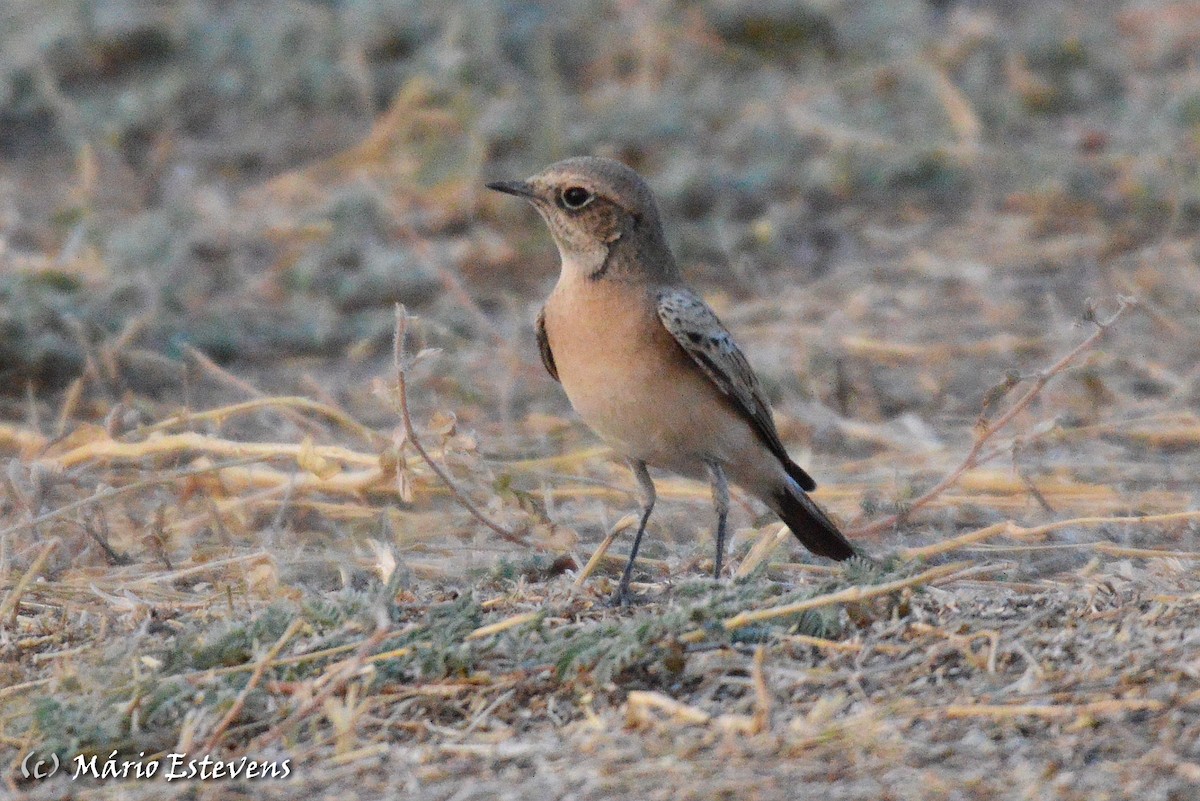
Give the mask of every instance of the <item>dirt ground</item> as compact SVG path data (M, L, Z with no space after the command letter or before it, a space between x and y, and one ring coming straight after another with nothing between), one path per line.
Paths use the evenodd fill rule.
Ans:
M0 12L0 797L60 798L769 799L1193 799L1200 795L1200 491L1200 69L1200 2L618 2L594 4L135 0L8 0ZM560 157L588 153L621 158L648 177L683 271L730 327L764 381L789 450L820 482L815 496L872 558L836 566L807 554L757 501L735 492L729 576L712 581L713 520L707 487L664 475L628 610L608 605L629 541L635 481L578 421L539 361L531 323L558 270L553 243L534 213L482 184L526 176ZM276 776L166 780L171 754L271 767ZM130 775L71 776L92 757ZM48 779L26 774L56 759L65 767Z

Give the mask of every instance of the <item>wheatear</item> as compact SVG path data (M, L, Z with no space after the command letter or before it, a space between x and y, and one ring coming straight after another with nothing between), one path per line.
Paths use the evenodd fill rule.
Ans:
M527 199L546 221L562 258L559 280L537 319L537 338L543 363L551 376L560 382L578 415L610 446L629 461L643 494L641 519L616 597L626 603L633 565L657 495L647 465L710 481L717 515L715 576L721 576L729 501L728 478L766 503L791 529L803 545L816 554L843 561L857 553L825 513L806 494L817 486L811 477L790 459L777 431L769 405L756 375L724 326L700 296L686 286L664 236L655 199L641 177L629 167L609 159L582 157L561 161L525 181L494 181L488 188Z

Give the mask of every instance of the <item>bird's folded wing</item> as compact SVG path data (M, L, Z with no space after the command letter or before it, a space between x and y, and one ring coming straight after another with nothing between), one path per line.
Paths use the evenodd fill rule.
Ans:
M685 288L669 288L658 291L657 310L662 324L692 359L724 394L730 398L739 412L750 422L768 448L788 466L791 462L777 431L770 408L760 384L749 363L716 315L698 295Z
M536 321L536 336L540 354L543 364L548 373L557 381L561 382L559 378L554 358L546 331L545 324L545 314L544 309L539 312Z

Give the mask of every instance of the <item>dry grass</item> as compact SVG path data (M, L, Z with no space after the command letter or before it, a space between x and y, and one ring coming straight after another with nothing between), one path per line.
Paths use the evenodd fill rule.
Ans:
M1192 13L1183 5L1020 4L1016 16L974 4L938 18L923 5L619 4L604 25L578 11L528 19L490 2L397 15L386 3L351 11L267 2L255 15L182 0L175 13L111 9L82 22L66 5L17 2L0 19L0 152L0 714L0 759L8 792L40 797L257 797L1022 799L1193 798L1200 780L1200 678L1196 665L1200 523L1195 482L1200 434L1197 100ZM529 321L555 264L537 220L483 195L480 186L578 150L627 158L653 178L681 261L749 353L776 403L783 438L823 484L816 494L875 559L837 566L811 559L752 499L735 495L731 576L712 582L708 488L666 475L634 585L644 604L610 608L635 503L631 477L580 427L537 362ZM175 752L293 761L290 778L258 782L25 781L19 763L29 751L139 758Z

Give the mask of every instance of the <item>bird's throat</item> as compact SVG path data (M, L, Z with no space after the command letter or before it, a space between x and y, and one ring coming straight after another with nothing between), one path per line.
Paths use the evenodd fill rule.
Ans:
M611 265L612 247L601 246L594 249L567 252L560 249L561 269L561 281L566 282L598 280L606 274Z

